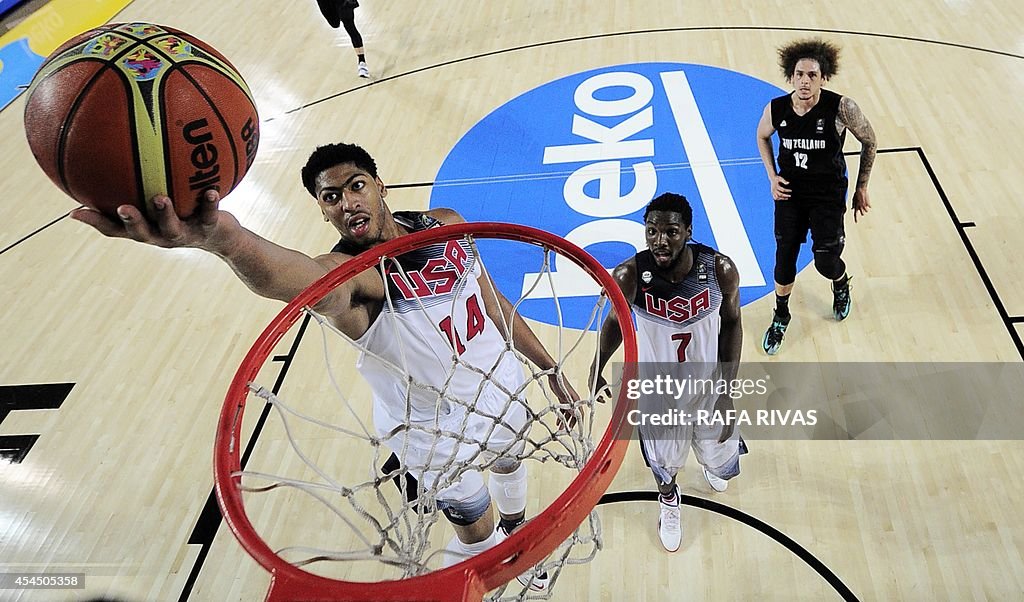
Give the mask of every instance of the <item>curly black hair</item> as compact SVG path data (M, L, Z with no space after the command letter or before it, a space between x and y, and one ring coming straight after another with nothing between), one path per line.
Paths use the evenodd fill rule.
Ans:
M645 222L650 213L654 211L671 212L680 213L683 223L687 226L692 226L692 208L685 196L676 193L666 192L653 199L647 206L644 213L644 218Z
M302 181L304 186L310 194L316 197L316 177L325 170L343 163L353 163L356 167L365 171L375 178L377 177L377 168L374 160L368 152L358 145L343 143L337 143L319 146L309 157L301 172Z
M810 59L818 62L822 78L830 79L838 72L839 64L840 47L836 44L817 38L794 41L778 49L779 65L785 78L788 80L793 76L796 65L801 59Z

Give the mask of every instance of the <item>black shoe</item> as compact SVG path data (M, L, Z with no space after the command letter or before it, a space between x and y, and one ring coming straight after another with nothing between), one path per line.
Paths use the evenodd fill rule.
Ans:
M769 355L775 355L778 351L783 341L785 333L791 319L791 315L786 317L783 321L775 312L772 323L765 333L763 340L763 349Z
M846 285L837 289L833 281L832 287L834 298L833 308L834 318L838 321L844 320L850 313L852 305L852 300L850 292L850 281L853 278L847 278Z

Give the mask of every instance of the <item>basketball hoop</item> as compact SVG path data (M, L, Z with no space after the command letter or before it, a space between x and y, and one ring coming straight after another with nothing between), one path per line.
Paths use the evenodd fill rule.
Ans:
M427 246L462 240L474 246L477 239L494 239L524 243L544 251L546 266L549 251L569 259L599 284L603 292L599 307L606 296L621 325L632 325L629 305L607 270L583 249L553 234L525 226L500 223L462 223L420 231L380 244L329 272L287 304L254 343L230 385L219 421L214 453L215 491L226 522L247 553L273 576L266 600L351 601L361 600L446 602L482 599L486 593L500 587L542 562L580 527L605 492L621 464L628 444L630 428L626 418L631 406L623 388L611 412L611 418L599 442L587 448L576 475L561 494L542 511L498 545L447 568L403 578L374 582L338 580L303 570L274 551L255 528L243 502L243 491L254 491L241 483L246 473L241 469L242 417L260 369L283 337L315 304L342 283L391 259ZM627 371L635 367L637 350L634 329L623 327L624 366ZM595 392L580 393L592 403Z

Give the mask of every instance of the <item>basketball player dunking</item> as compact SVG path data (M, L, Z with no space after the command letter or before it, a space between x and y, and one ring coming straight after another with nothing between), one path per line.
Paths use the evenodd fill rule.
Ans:
M617 266L612 274L627 299L631 299L636 319L640 379L651 378L678 365L693 382L714 376L725 382L733 382L740 358L742 339L738 272L729 258L702 244L688 244L692 236L692 208L684 196L665 192L648 205L644 215L647 249ZM676 426L651 426L642 421L639 427L641 450L654 475L660 494L659 535L667 551L678 550L682 536L676 474L683 468L691 446L710 486L717 492L725 491L729 480L739 474L739 454L746 449L732 424L688 419ZM700 411L723 416L734 410L731 396L718 390L684 395L669 402L673 407L658 406L657 410L675 409L692 418ZM601 391L606 385L602 370L623 339L616 315L611 312L602 327L599 358L590 373L596 376L593 390ZM663 402L647 397L640 398L641 412Z
M522 450L525 435L517 435L527 422L525 406L500 391L518 391L524 379L520 365L504 344L511 329L514 346L541 370L552 370L556 364L526 323L493 285L470 246L451 242L423 248L402 257L402 272L365 270L330 293L314 308L364 349L357 366L373 390L375 428L392 450L402 458L411 475L428 488L438 487L437 504L452 524L457 535L449 546L448 564L490 548L525 520L527 497L527 467L516 458ZM267 298L289 301L320 277L358 253L384 242L420 230L465 220L450 208L392 214L386 203L387 189L378 176L374 160L361 146L333 144L316 148L302 170L303 184L317 201L325 219L337 229L341 239L332 252L314 258L277 245L242 227L234 216L218 209L219 195L209 190L192 219L179 220L169 197L155 198L159 223L149 224L134 205L118 207L119 223L92 209L80 208L71 215L108 236L126 238L162 247L196 247L220 256L252 291ZM483 448L494 456L488 488L479 471L469 470L458 476L451 474L453 464L473 459ZM551 373L547 382L563 404L571 404L579 398L569 384ZM524 574L519 580L534 591L547 589L547 575ZM432 287L413 291L426 280L407 276L430 263ZM499 426L475 413L466 418L466 403L474 399L479 413L500 417ZM425 387L414 386L392 366L400 366ZM496 530L491 508L492 497L502 518ZM450 380L452 351L457 353L461 361ZM459 432L458 437L436 436L427 432ZM477 396L485 372L493 375ZM432 276L451 272L452 278L440 280ZM413 422L423 428L397 428Z

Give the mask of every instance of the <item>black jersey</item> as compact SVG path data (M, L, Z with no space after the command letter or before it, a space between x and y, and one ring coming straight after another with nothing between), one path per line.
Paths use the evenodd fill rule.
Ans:
M841 189L844 193L847 185L847 169L843 151L846 129L838 134L836 126L841 95L822 88L818 102L806 115L800 116L793 109L791 95L785 95L771 100L771 114L772 124L779 136L778 165L781 177L790 182L790 188L795 192L830 192Z

